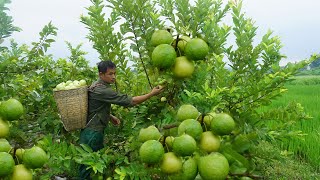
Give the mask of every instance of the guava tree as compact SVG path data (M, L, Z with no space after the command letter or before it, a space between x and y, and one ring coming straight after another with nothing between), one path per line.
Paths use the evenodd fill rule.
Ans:
M257 153L253 154L252 150L260 140L271 140L299 136L302 132L293 132L288 129L290 122L283 121L276 127L271 128L267 126L267 121L279 116L279 114L258 113L260 107L270 104L272 100L286 92L284 85L299 70L316 59L317 55L295 64L289 63L284 67L280 67L280 61L286 56L281 53L282 45L279 36L274 36L270 30L260 39L256 39L257 28L252 19L247 17L241 10L242 6L242 1L230 1L224 4L222 0L201 0L195 1L175 0L146 0L132 1L126 0L116 1L110 0L105 3L101 0L92 0L93 5L87 8L88 16L82 16L81 20L89 30L88 39L93 42L93 46L100 54L101 60L110 59L116 62L118 67L118 81L116 86L118 90L133 95L137 95L164 80L166 84L166 90L163 94L167 101L163 102L156 98L138 107L128 109L114 107L115 112L125 121L122 127L116 130L107 130L116 134L109 145L118 144L125 155L116 154L125 159L129 159L130 163L115 171L118 176L126 174L139 177L139 173L135 174L133 170L125 167L137 167L137 157L133 148L138 146L133 137L137 136L139 129L153 124L163 131L175 127L175 110L183 104L189 103L198 108L202 115L198 120L202 122L204 116L211 112L225 112L231 114L237 123L237 128L231 135L224 138L225 146L220 150L226 152L237 161L230 176L259 176L255 171L255 158L263 158ZM204 39L209 47L209 52L205 59L195 62L195 71L190 78L182 79L174 78L170 69L165 70L154 67L151 56L154 49L151 43L151 36L157 30L168 30L176 40L183 36ZM299 108L287 113L297 114L291 121L297 121L307 117L300 114ZM111 11L110 16L106 18L105 11ZM227 17L232 17L232 22L227 22ZM236 145L232 145L235 139L239 139ZM117 135L121 131L124 135Z
M5 6L11 2L10 0L5 0L0 2L0 24L1 22L0 31L0 45L3 41L5 37L6 38L9 37L12 33L16 31L20 31L20 28L17 27L13 25L13 21L12 17L7 15L7 11L10 10Z
M20 119L10 122L10 133L8 138L14 150L21 148L28 148L32 146L45 135L53 133L56 139L65 133L59 117L53 96L53 88L60 82L69 80L78 79L78 80L86 78L90 82L96 78L94 69L89 66L88 61L84 58L85 52L81 50L81 45L74 46L67 42L67 46L70 52L70 56L66 58L53 59L52 55L48 55L47 51L55 40L57 33L57 29L50 21L42 30L39 34L39 39L37 39L29 45L25 44L19 45L14 39L10 39L9 46L5 47L1 43L0 60L0 73L1 77L0 84L0 102L5 101L11 98L16 98L25 106L25 113ZM12 32L19 30L12 23L12 18L5 14L9 9L4 6L11 1L2 1L0 10L1 16L0 20L1 28L1 40L4 38L10 38ZM67 132L66 137L71 136ZM48 146L42 146L45 148Z
M71 161L66 158L66 154L51 154L51 152L63 152L63 146L55 146L52 142L48 144L43 144L39 140L46 136L53 139L67 139L75 134L66 132L63 128L53 96L53 88L61 82L69 80L76 80L85 79L89 82L96 80L96 73L95 69L90 67L88 62L84 57L85 52L81 50L81 45L73 46L69 43L66 44L70 51L70 56L67 58L61 58L54 60L51 55L46 54L51 43L54 43L54 37L56 34L56 28L49 22L40 33L40 40L33 42L31 46L25 44L19 45L13 40L11 40L10 46L2 50L0 54L0 62L1 76L6 78L1 78L0 83L0 95L1 101L5 101L11 98L19 99L25 108L25 114L18 120L10 122L10 133L8 139L14 149L24 148L28 148L34 145L38 145L45 149L49 153L50 159L48 163L52 174L49 174L46 169L40 169L36 171L37 176L44 174L46 178L61 171L61 162Z
M0 30L1 35L0 42L0 73L1 77L0 84L0 103L12 98L16 98L24 105L25 111L24 115L18 119L10 122L10 132L8 136L8 140L13 148L12 153L21 148L28 148L34 145L39 145L47 151L50 157L49 163L51 174L45 169L36 170L37 176L41 174L49 175L43 178L49 177L53 174L59 173L61 168L61 163L67 164L70 160L66 158L67 154L51 154L51 152L63 152L63 146L55 146L52 142L48 144L41 143L44 136L49 136L49 138L56 139L72 137L74 134L64 131L53 96L53 88L61 82L69 80L75 80L86 79L89 83L96 79L96 72L95 68L90 67L88 61L84 58L85 52L81 50L81 45L74 46L67 42L67 47L70 52L70 57L54 59L52 55L48 54L48 50L55 41L57 34L57 28L50 22L44 26L39 35L39 39L35 39L31 44L19 44L13 39L9 39L14 31L20 30L12 24L13 20L7 13L10 10L6 7L10 1L1 1L0 6L0 11L1 15L0 22L1 25ZM4 46L3 41L4 37L9 41L8 46ZM68 169L69 167L63 168Z
M2 77L0 81L1 87L0 92L1 102L11 97L15 97L21 100L24 104L28 105L26 110L29 116L25 119L42 119L40 123L44 125L48 124L45 119L51 114L57 118L56 108L49 112L44 111L42 107L49 107L55 104L52 95L52 88L60 82L72 79L83 79L85 76L91 82L95 77L92 69L89 65L87 60L84 58L85 52L81 50L81 44L75 47L72 46L72 44L67 42L67 46L70 52L70 56L66 59L61 58L55 61L52 56L47 54L48 50L55 41L55 36L57 36L57 28L50 22L44 26L42 30L39 34L40 37L29 45L26 44L20 45L13 39L8 39L9 43L9 47L1 46L4 38L10 38L13 32L20 31L20 28L14 26L12 17L7 15L8 8L6 6L12 1L7 0L1 1L0 8L1 17L0 22L1 26L0 31L1 48L0 53L0 73ZM46 114L46 117L42 114Z

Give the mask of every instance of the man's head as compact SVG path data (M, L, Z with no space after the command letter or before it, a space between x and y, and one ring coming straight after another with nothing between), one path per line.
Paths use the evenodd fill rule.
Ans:
M105 82L110 84L115 83L116 77L116 66L112 61L108 60L106 61L102 61L98 63L98 67L99 75L100 79L104 81Z

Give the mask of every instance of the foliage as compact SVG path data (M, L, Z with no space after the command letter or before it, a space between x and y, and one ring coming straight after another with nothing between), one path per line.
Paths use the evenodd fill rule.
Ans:
M41 55L42 57L44 54L50 46L51 44L52 43L56 41L53 39L47 38L50 36L56 36L57 34L57 28L50 23L52 22L49 22L48 25L44 26L43 30L38 34L40 34L40 38L39 42L33 42L32 44L33 46L30 52L28 57L29 61Z
M21 29L13 25L13 21L12 17L7 15L6 11L10 11L9 10L6 6L6 4L8 4L12 2L9 0L2 0L0 3L0 41L4 40L3 39L8 37L14 32L19 32ZM1 42L0 43L1 45ZM2 47L1 48L2 50Z
M320 75L320 67L315 67L317 68L313 68L309 70L305 69L300 71L297 75L302 76L315 76Z
M128 120L125 125L138 130L141 126L136 127L137 123L142 125L143 118L149 118L151 123L157 124L160 128L173 120L174 116L165 117L160 108L175 108L184 103L190 103L196 106L203 114L213 111L221 111L231 113L238 123L239 129L233 138L242 133L250 134L250 141L256 142L262 134L267 134L274 138L273 132L283 138L289 138L283 134L288 133L293 137L303 135L303 132L292 132L286 129L271 129L254 124L262 119L268 121L266 117L257 113L257 108L270 104L272 100L286 92L284 85L298 70L316 59L316 55L307 60L281 68L278 63L284 56L279 52L282 46L279 37L273 36L271 31L264 35L260 43L254 46L254 42L257 28L254 24L252 19L246 17L241 11L242 2L229 3L223 7L222 1L213 1L207 0L197 1L194 6L185 1L109 1L107 7L112 8L111 16L105 21L93 20L104 15L102 1L92 1L94 5L88 8L90 17L81 18L91 31L90 38L95 37L94 33L112 31L105 34L105 39L111 38L118 34L119 41L113 41L113 45L122 46L121 43L130 48L124 53L132 58L132 66L135 70L131 77L144 74L151 88L159 78L166 78L169 82L165 96L171 97L166 105L153 101L146 103L142 106L130 110L127 115L123 114L122 118ZM153 68L150 59L150 53L154 49L150 44L151 35L154 30L168 28L174 36L185 35L202 38L207 41L210 47L210 53L205 61L197 63L196 74L189 80L178 80L169 78L170 73L159 69ZM124 79L129 82L140 83L142 87L148 88L144 79L137 82L131 81L127 74L120 74L126 71L121 62L120 71L118 79ZM223 18L231 11L233 25L223 24ZM235 45L227 45L227 39L232 31L235 38ZM130 139L135 134L130 130L123 128L122 132ZM114 33L112 27L116 22L120 23L120 32ZM96 48L104 42L100 38L93 40ZM131 94L137 94L136 90L128 86L125 91ZM133 112L145 114L140 118L139 116L132 121ZM122 89L127 84L119 82L117 88ZM115 108L116 112L127 111L122 108ZM105 55L111 50L97 51ZM232 70L225 69L228 65ZM161 124L157 119L162 119ZM123 51L119 51L122 57ZM281 126L286 127L284 122ZM108 58L114 59L112 55ZM155 7L156 3L160 7ZM161 20L163 16L165 20Z
M201 113L200 118L211 111L231 113L237 125L237 130L223 138L221 152L228 154L237 161L230 164L236 174L230 173L232 177L251 176L258 174L255 164L263 162L258 159L262 155L254 149L262 139L272 142L276 139L285 139L303 136L303 131L289 129L289 125L309 118L299 104L293 104L265 113L258 110L287 91L285 85L299 70L319 57L315 54L306 60L280 67L279 63L285 56L280 53L282 45L279 37L273 35L271 31L267 32L257 44L255 37L257 28L252 20L242 13L242 1L232 1L225 3L221 0L199 0L192 3L182 0L133 0L107 1L91 0L92 5L87 8L89 14L81 16L81 21L89 31L87 38L93 43L93 48L100 54L99 59L104 60L110 59L117 64L117 91L135 96L147 92L161 81L165 80L166 89L163 95L168 100L162 103L159 98L153 98L137 107L127 108L112 106L112 112L122 120L122 125L118 127L109 126L106 130L106 147L100 151L94 152L85 145L77 146L79 132L67 133L63 130L51 90L59 83L68 80L85 79L89 83L96 79L96 69L89 66L89 62L84 58L85 52L81 50L81 44L75 47L66 42L71 55L66 59L60 58L56 60L46 53L57 35L57 28L49 22L41 31L39 41L33 42L31 48L27 45L19 45L12 40L10 47L0 53L0 72L5 78L0 80L0 96L2 100L15 96L27 107L25 116L20 122L15 122L18 126L11 135L17 140L17 144L40 141L51 155L47 171L37 173L47 178L55 175L76 176L76 172L69 169L76 169L79 164L84 164L94 171L93 176L111 177L115 179L142 179L146 177L165 178L157 166L145 167L139 160L137 150L141 144L136 137L141 128L154 124L166 136L171 127L175 127L175 110L182 104L189 103L195 106ZM154 48L150 43L152 33L158 29L166 29L177 39L183 35L205 40L209 46L209 53L205 60L196 62L195 72L190 79L174 79L170 70L154 68L151 62L151 54ZM226 15L232 16L231 26L224 22ZM234 45L226 43L230 37L235 39ZM233 145L239 137L244 137L243 141L237 142L237 146ZM278 121L277 126L269 126L272 121ZM111 11L110 17L106 17L105 11ZM19 134L22 129L27 133Z
M320 80L319 76L313 75L298 75L300 76L295 76L295 77L291 79L292 80L288 82L285 84L292 85L296 85L301 86L306 85L304 86L318 85L320 84Z
M89 67L88 62L83 56L85 53L80 50L81 44L74 49L69 42L68 46L71 53L69 60L65 59L54 60L51 55L45 55L52 42L55 42L54 37L56 35L57 28L50 23L44 27L43 30L39 33L40 37L38 42L33 42L31 47L25 44L20 46L12 40L9 48L4 49L0 55L0 70L1 76L5 77L0 79L0 94L1 100L6 100L11 97L15 97L20 100L25 107L27 113L18 121L12 122L13 127L10 134L14 148L25 147L29 147L40 139L44 134L51 133L60 135L64 133L53 97L53 93L52 89L59 83L63 81L75 79L85 79L89 82L93 81L96 77L93 69Z
M293 154L287 151L283 151L269 143L263 140L254 150L257 156L257 168L262 169L260 176L264 177L268 177L268 179L320 179L320 174L313 167L306 163L302 161L297 161L293 156Z
M302 107L300 103L296 103L292 102L285 107L281 107L269 110L261 113L261 119L265 120L262 122L257 122L256 123L258 127L260 123L263 127L267 127L269 130L268 134L266 134L265 138L272 141L275 140L283 141L287 139L294 138L302 138L307 135L305 134L300 130L296 131L291 130L293 126L300 121L304 120L308 120L312 118L312 117L304 112L304 108ZM278 123L273 123L276 122Z
M311 69L312 69L320 67L320 58L317 59L311 63L309 64L311 65L309 65Z
M131 51L128 54L131 59L130 59L133 63L133 67L137 68L138 72L144 73L151 89L154 85L154 79L150 79L149 75L156 72L151 69L150 57L152 50L151 41L150 41L153 31L157 28L162 26L159 20L159 15L156 11L155 4L148 0L130 1L129 0L115 1L112 0L108 2L112 5L108 6L113 9L113 14L125 20L124 23L120 24L120 32L122 37L124 41L123 43L128 42L128 47L129 45ZM140 79L144 81L136 83L141 83L142 87L145 87L145 79ZM139 11L136 10L139 9Z
M93 42L93 48L96 49L100 56L99 58L102 60L111 60L116 63L118 69L119 69L118 73L122 78L117 81L118 84L124 84L128 90L132 90L132 79L134 79L134 74L130 70L128 62L128 58L126 58L127 52L124 45L121 41L125 40L123 36L119 33L115 33L114 26L119 20L115 13L111 13L111 17L105 20L105 14L103 11L104 5L102 4L103 0L91 0L93 5L87 8L88 12L88 16L81 16L81 22L84 23L90 32L88 36L88 39Z
M304 135L299 138L287 139L283 139L276 143L285 150L290 151L296 155L298 160L305 161L315 166L319 171L319 167L318 144L319 128L319 115L318 111L319 101L318 99L319 95L318 89L320 85L304 85L300 84L292 85L285 85L288 89L288 93L283 96L275 101L268 107L262 109L265 115L269 112L274 112L274 110L287 109L292 108L291 112L295 111L299 109L300 112L304 111L312 117L305 120L299 121L292 121L288 119L290 117L286 115L288 120L286 123L288 127L286 128L290 131L302 131ZM274 119L268 123L270 127L275 127L279 126L281 120L279 118L278 120ZM296 120L297 115L292 117ZM292 106L288 106L289 103ZM298 113L302 115L304 113ZM307 76L305 80L307 81Z
M107 147L97 152L93 152L90 147L85 145L77 146L71 143L71 144L66 141L56 138L50 135L47 135L37 142L37 146L43 147L44 150L48 152L49 157L49 161L47 165L50 169L43 169L37 172L38 176L44 179L48 179L56 176L69 178L76 177L79 169L79 164L84 164L95 172L94 178L103 177L113 176L110 172L114 172L114 178L117 179L122 179L125 177L144 179L148 176L145 171L140 171L145 167L140 163L128 163L128 157L124 154L127 152L118 152L111 149ZM114 146L121 146L121 144L114 144Z
M95 77L93 71L89 68L88 64L83 57L76 58L69 62L64 59L60 59L55 62L50 56L40 56L29 60L25 55L30 54L30 52L26 46L18 47L16 43L12 42L12 50L4 51L2 54L4 64L2 64L2 74L6 76L6 78L1 79L1 87L0 93L3 100L7 99L10 97L18 97L23 103L27 105L27 119L41 118L41 113L45 114L46 118L50 117L50 113L55 115L56 121L58 118L52 94L52 88L61 81L68 80L75 78L91 78L88 80L92 82L92 78ZM50 112L43 111L43 107L54 107L47 110ZM51 124L53 128L56 125ZM4 65L9 61L7 66ZM31 50L32 54L34 55L33 51ZM73 65L74 62L77 66ZM77 54L73 54L74 57Z

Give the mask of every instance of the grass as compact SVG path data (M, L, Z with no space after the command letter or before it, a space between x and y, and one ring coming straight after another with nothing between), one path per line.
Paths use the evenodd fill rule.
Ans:
M320 76L314 75L307 75L305 76L297 76L293 78L293 81L286 83L289 85L320 85Z
M281 155L281 149L263 140L256 148L256 150L260 155L263 154L268 157L261 159L257 159L257 168L262 169L261 174L264 179L269 180L286 180L290 179L301 180L315 180L320 179L320 172L316 171L316 169L308 163L304 162L297 161L292 155L286 156Z
M320 76L299 76L295 80L291 82L286 85L288 92L282 97L274 101L268 108L276 108L281 106L285 106L291 102L297 102L301 104L304 108L306 113L314 118L308 120L302 121L294 125L293 130L300 130L307 134L303 140L296 139L282 142L281 147L296 154L303 160L309 163L314 167L320 170L320 110Z

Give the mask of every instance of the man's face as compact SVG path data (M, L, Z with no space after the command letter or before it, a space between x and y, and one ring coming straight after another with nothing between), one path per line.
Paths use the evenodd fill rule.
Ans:
M111 69L113 68L108 68L106 72L105 73L101 73L100 71L100 78L105 82L111 84L115 83L116 79L116 70L115 68Z

